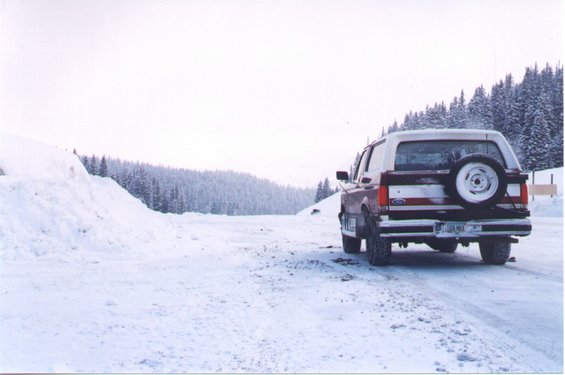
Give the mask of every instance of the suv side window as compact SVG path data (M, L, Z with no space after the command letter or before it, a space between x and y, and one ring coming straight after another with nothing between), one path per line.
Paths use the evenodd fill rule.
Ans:
M369 172L373 172L382 168L383 160L384 159L385 147L384 141L381 141L374 146L368 166L367 171Z
M355 177L351 180L355 182L359 181L362 177L365 171L366 171L367 161L370 151L369 149L366 149L363 153L357 166L356 165Z

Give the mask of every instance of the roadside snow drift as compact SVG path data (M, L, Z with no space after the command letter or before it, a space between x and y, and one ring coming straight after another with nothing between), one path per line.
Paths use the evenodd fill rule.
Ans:
M514 262L501 267L482 265L477 247L461 248L454 254L438 253L421 244L405 249L393 248L392 266L381 268L368 267L364 253L353 255L342 253L338 221L339 195L335 195L295 216L232 217L194 214L166 215L152 212L109 179L88 176L74 154L58 150L19 137L3 135L0 164L6 175L0 178L0 372L469 372L563 372L563 242L561 217L533 217L533 234L513 247ZM321 212L311 216L314 207Z
M0 184L0 240L3 247L2 256L54 255L71 256L82 251L105 251L126 250L145 255L149 243L159 240L174 237L173 232L157 213L149 210L139 201L109 178L101 178L89 175L75 155L35 142L20 137L3 134L0 158L0 166L5 173Z
M341 203L340 193L337 193L297 213L297 215L302 216L307 216L311 215L322 216L330 218L337 219L340 208L340 201Z

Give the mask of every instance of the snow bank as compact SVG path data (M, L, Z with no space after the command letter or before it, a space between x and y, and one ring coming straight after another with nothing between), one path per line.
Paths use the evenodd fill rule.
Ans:
M340 210L340 205L341 201L340 199L341 193L337 193L297 213L298 216L318 215L326 217L330 216L336 218Z
M74 154L20 137L4 134L0 151L0 167L5 173L0 180L0 257L11 257L45 255L63 253L69 256L85 250L100 251L135 249L141 254L148 249L148 245L158 239L163 241L167 234L173 237L164 216L150 210L109 178L90 176Z
M536 196L534 200L532 201L530 196L529 208L531 212L532 216L547 217L563 217L563 196L557 196L552 198L547 196Z

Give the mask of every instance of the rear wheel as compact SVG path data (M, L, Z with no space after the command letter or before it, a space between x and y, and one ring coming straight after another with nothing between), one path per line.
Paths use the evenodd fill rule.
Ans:
M360 252L361 244L361 239L356 238L343 235L342 234L342 238L343 248L344 252L350 254L356 254Z
M483 260L486 264L502 265L506 263L510 255L511 249L511 244L504 242L485 242L483 243L479 243L480 252Z
M441 252L448 253L454 253L458 247L458 243L456 241L452 240L433 239L426 242L427 245L433 249Z
M368 263L373 266L382 266L386 265L390 262L391 252L391 242L387 239L380 236L377 224L374 219L370 217L366 217L366 221L368 230L366 242Z

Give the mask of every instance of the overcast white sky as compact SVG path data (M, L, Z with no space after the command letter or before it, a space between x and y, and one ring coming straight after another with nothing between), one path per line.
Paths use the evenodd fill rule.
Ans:
M481 83L488 89L509 72L520 82L527 65L562 62L563 26L563 0L494 0L250 1L130 1L110 0L52 1L2 0L0 11L0 123L3 130L83 153L111 156L194 169L231 169L251 173L280 183L301 186L313 185L349 165L368 138L377 139L382 129L411 110L420 110L437 102L449 102L463 89L468 100Z

